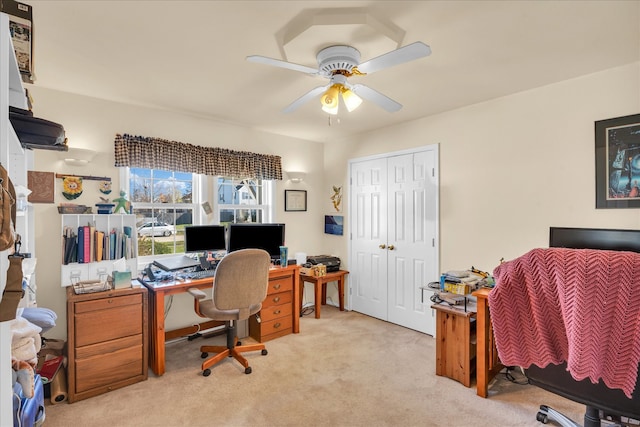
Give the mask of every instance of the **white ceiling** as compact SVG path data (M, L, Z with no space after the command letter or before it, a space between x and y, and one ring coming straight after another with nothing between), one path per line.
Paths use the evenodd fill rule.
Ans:
M243 1L86 1L20 0L33 6L36 85L43 87L105 99L172 110L211 119L239 124L263 131L322 142L380 128L629 63L640 60L640 1L551 1ZM354 112L339 114L340 122L330 124L316 99L287 115L280 110L309 90L328 81L293 71L245 61L246 55L264 55L316 68L315 53L330 44L348 44L360 50L363 61L416 41L422 41L432 48L431 56L362 77L350 77L350 83L364 83L404 105L399 112L389 113L367 102Z

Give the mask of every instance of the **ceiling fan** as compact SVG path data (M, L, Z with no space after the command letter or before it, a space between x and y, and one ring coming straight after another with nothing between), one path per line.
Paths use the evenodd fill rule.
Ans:
M360 64L360 51L350 46L342 45L330 46L319 51L316 56L318 64L318 69L285 61L257 55L247 56L248 61L284 68L329 79L329 83L312 89L284 108L283 112L288 113L292 112L308 101L320 95L320 100L324 111L330 114L338 114L339 98L341 97L348 111L352 111L360 105L363 99L373 103L390 112L395 112L401 109L402 105L370 87L360 84L350 84L347 78L353 75L367 75L397 65L431 55L431 50L429 46L421 42L415 42L408 45L386 53Z

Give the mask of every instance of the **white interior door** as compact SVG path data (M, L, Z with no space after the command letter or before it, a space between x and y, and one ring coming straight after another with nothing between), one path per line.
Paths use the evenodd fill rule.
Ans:
M388 162L388 227L387 234L388 266L388 321L426 333L432 333L431 322L430 302L422 303L420 286L437 279L435 241L435 222L427 220L435 214L436 205L430 178L435 174L434 152L421 152L419 153L389 157Z
M350 268L351 306L353 310L387 321L387 261L386 238L387 208L387 159L375 159L351 164L351 182L350 205L352 222Z
M435 325L428 300L423 303L420 286L438 279L438 212L437 147L408 153L391 154L387 157L351 162L351 179L350 209L351 215L351 238L350 277L352 310L433 335L435 330Z

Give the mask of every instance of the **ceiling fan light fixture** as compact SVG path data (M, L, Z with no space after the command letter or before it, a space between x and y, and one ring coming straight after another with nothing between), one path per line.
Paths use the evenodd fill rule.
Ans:
M322 95L320 100L323 107L326 107L332 109L337 108L339 100L340 89L340 85L334 84L327 89L327 91Z
M363 100L351 90L343 86L342 92L342 96L345 106L350 113L360 106Z

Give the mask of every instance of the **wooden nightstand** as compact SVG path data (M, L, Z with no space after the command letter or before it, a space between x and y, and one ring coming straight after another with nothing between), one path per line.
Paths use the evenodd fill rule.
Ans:
M436 375L445 376L460 382L467 387L471 387L471 379L476 367L476 336L475 317L476 313L462 310L439 304L435 304L430 307L436 310Z

